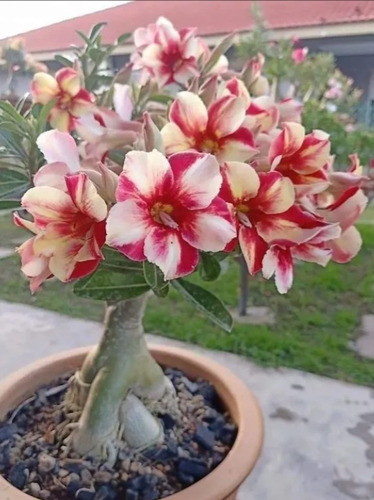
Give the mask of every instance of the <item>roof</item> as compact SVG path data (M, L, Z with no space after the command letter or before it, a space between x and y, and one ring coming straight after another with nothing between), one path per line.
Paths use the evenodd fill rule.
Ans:
M247 31L254 25L251 16L251 0L216 0L202 1L139 0L58 23L21 34L25 39L27 50L32 53L41 52L58 51L69 48L71 44L79 45L81 41L77 35L76 30L88 33L92 26L100 22L108 22L103 31L103 43L111 43L120 35L153 22L161 15L170 19L177 28L197 26L199 34L205 36L225 34L234 31ZM275 29L354 23L374 20L374 2L370 0L330 0L326 1L304 0L260 0L261 9L270 28Z

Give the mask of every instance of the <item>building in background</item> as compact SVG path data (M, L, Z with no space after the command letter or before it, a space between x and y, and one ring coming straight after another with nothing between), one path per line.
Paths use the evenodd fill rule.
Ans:
M374 0L334 0L324 1L302 0L297 1L281 0L265 0L259 2L265 21L276 39L298 37L309 48L310 52L331 52L336 56L337 66L348 76L354 79L355 86L363 90L362 107L366 112L361 113L362 120L374 126ZM52 71L59 67L54 58L55 54L70 55L72 44L80 45L81 41L75 31L87 33L92 26L100 22L106 22L107 26L103 29L103 42L111 43L120 35L155 21L161 15L170 19L177 28L197 26L198 32L210 45L214 45L228 33L235 31L243 35L251 30L254 22L251 13L251 1L221 1L179 1L160 0L156 1L136 1L21 34L25 41L27 50L39 61L45 62ZM130 43L117 49L111 60L112 69L118 70L128 61L132 48ZM26 77L19 85L18 93L24 93L29 86Z

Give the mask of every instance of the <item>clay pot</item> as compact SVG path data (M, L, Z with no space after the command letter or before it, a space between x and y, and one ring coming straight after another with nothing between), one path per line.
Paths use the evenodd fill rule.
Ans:
M179 369L186 373L190 378L200 377L211 382L215 387L232 417L238 426L238 433L235 443L224 461L209 474L198 482L163 500L235 500L238 488L252 470L260 454L263 441L263 422L260 410L255 399L250 391L243 382L223 366L205 357L183 349L163 346L153 345L149 347L156 360L162 365ZM7 413L27 398L36 390L67 372L75 370L81 365L89 348L80 348L45 358L7 377L0 385L0 420L4 419ZM0 476L0 500L30 500L34 498L15 488Z

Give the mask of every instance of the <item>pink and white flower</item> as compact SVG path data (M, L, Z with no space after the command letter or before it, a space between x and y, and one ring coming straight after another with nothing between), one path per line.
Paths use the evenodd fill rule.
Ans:
M272 170L280 172L291 180L295 186L298 194L301 195L318 193L326 189L328 184L326 168L330 160L330 148L331 146L328 135L322 131L316 130L306 136L304 127L297 123L287 122L283 124L283 130L272 142L269 152L269 161Z
M14 219L16 224L33 232L35 236L23 243L17 250L21 257L23 273L29 278L31 291L35 292L44 281L52 276L56 276L60 281L67 282L88 275L95 271L103 257L101 249L105 242L105 221L107 214L107 206L103 199L99 196L93 184L83 172L64 177L65 189L40 184L26 192L22 199L22 207L30 213L34 219L33 223L16 215Z
M160 87L176 82L182 85L186 85L190 79L199 75L197 62L201 49L195 36L196 29L192 29L186 28L179 31L175 29L171 22L164 17L160 17L155 24L151 24L146 28L138 28L134 33L134 42L138 53L133 57L134 69L141 69L156 79Z
M37 140L37 144L40 150L43 154L47 164L40 168L34 177L34 186L40 186L45 185L52 186L61 190L65 190L65 176L82 172L88 175L100 195L106 202L111 203L115 202L115 193L118 183L118 175L110 169L102 162L95 159L87 160L81 160L78 148L73 138L70 134L57 131L56 129L42 133Z
M250 159L257 153L252 132L245 122L246 112L246 103L242 98L231 95L227 95L216 100L207 108L201 99L195 93L185 91L178 94L170 109L169 118L170 122L164 126L161 132L167 155L182 151L192 150L214 154L220 163L230 160L245 161Z
M288 249L292 247L297 258L312 259L323 261L331 256L331 251L319 247L326 241L339 236L340 230L337 224L328 224L318 216L308 213L295 205L295 190L291 181L278 172L263 172L257 173L250 165L239 162L227 162L222 169L224 181L219 195L233 206L238 228L238 241L251 275L263 270L265 277L269 277L273 274L264 265L265 256L274 251L274 245L280 248L284 246ZM238 242L234 239L225 250L232 250ZM281 294L290 287L277 285ZM314 249L313 245L319 245ZM290 272L288 268L287 277Z
M218 195L222 180L218 163L212 155L191 152L172 155L168 161L157 149L149 153L134 151L127 154L117 191L117 203L110 211L107 222L107 243L135 261L147 260L157 265L163 271L166 281L187 275L194 271L199 261L199 251L221 251L237 235L229 207Z
M302 47L304 48L298 48L293 50L292 53L292 59L295 64L300 64L304 62L307 56L309 49L306 47Z
M74 130L76 119L82 116L92 108L92 98L88 91L81 87L79 73L71 68L63 68L56 73L55 77L48 74L40 72L35 74L31 86L31 90L34 102L45 105L55 98L56 103L49 113L49 121L52 127L64 132Z

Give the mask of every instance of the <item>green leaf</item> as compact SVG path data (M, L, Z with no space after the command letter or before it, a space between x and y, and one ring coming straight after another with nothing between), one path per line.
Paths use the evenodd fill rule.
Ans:
M4 200L0 199L0 210L16 208L19 208L20 206L20 200Z
M77 33L83 40L87 45L90 45L91 43L90 39L82 32L78 30L76 31Z
M39 131L38 135L40 135L40 133L44 131L50 112L55 105L56 103L56 99L53 99L41 108L39 114L37 118L38 127L38 131Z
M77 296L99 300L109 300L114 301L127 299L136 297L148 291L150 286L145 282L143 274L139 273L130 272L126 274L121 273L116 270L108 270L102 267L93 274L76 282L74 288L74 292Z
M167 104L173 100L173 97L168 95L158 94L157 95L153 95L148 99L151 101Z
M104 259L99 266L106 269L124 273L134 272L143 273L142 263L136 262L131 260L126 257L121 253L114 249L109 247L104 247L103 250Z
M202 279L206 281L212 281L216 280L219 276L221 271L221 267L219 262L214 255L202 252L200 254L199 273Z
M92 45L97 39L100 34L101 30L108 24L106 22L102 22L97 24L92 28L92 29L89 35L89 41L90 41Z
M222 302L215 296L213 294L197 285L183 279L171 281L173 287L177 290L201 312L206 316L214 323L227 332L231 331L233 323L232 317Z
M164 297L168 294L169 290L169 282L165 281L164 276L161 270L155 265L144 260L143 264L143 268L144 276L145 280L151 288L152 290L157 296Z
M88 53L91 58L95 63L100 64L105 56L105 52L98 48L94 47L88 50Z
M128 40L132 35L132 33L125 33L121 35L117 38L117 43L118 45L122 44Z
M229 48L233 45L237 33L232 33L224 38L213 50L209 59L205 65L203 69L203 73L206 74L213 68L218 61L221 55L225 54Z
M0 199L14 200L15 199L20 200L25 191L30 187L26 174L15 171L11 168L7 169L0 169Z
M66 57L61 55L55 55L55 60L61 64L65 67L73 67L74 63L73 61Z

